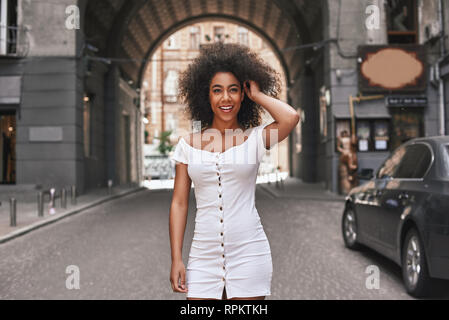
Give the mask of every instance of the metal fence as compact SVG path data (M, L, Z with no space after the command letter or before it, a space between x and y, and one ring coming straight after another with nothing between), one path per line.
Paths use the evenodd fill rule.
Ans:
M148 179L170 179L174 177L174 170L175 170L174 166L170 160L168 156L160 155L145 155L145 171L144 176Z

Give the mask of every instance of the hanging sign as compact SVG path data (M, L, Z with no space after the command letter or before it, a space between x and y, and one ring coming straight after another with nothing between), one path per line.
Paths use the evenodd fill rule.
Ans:
M418 45L390 45L386 46L358 46L358 64L359 88L360 92L365 93L394 92L414 92L425 91L426 87L426 78L425 47Z

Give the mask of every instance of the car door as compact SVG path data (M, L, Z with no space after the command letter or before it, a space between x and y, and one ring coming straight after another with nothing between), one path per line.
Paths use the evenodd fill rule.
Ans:
M353 195L354 200L354 204L357 217L357 228L359 233L362 238L366 238L370 241L375 235L373 234L374 230L371 226L370 219L373 217L371 212L374 199L374 191L375 181L373 178L372 180L363 185L361 189Z
M402 215L409 214L413 208L413 204L420 201L419 200L423 195L423 181L424 177L431 165L433 156L431 146L424 143L416 143L407 146L405 154L400 163L397 169L393 174L393 178L387 185L380 200L380 205L378 214L381 224L379 227L379 238L382 244L393 254L397 248L397 237Z
M379 230L381 223L379 220L379 209L381 205L381 198L386 186L392 179L393 175L405 153L405 148L401 146L394 151L391 156L387 158L377 171L374 179L369 182L369 186L366 190L364 201L359 204L360 208L357 212L357 215L360 222L360 228L370 241L379 242Z

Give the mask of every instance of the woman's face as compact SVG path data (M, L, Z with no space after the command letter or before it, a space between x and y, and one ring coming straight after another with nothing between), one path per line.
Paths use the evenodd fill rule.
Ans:
M212 79L209 89L209 99L212 110L215 116L218 117L224 121L229 121L237 117L241 104L244 98L244 93L242 90L240 83L233 73L229 72L217 72Z

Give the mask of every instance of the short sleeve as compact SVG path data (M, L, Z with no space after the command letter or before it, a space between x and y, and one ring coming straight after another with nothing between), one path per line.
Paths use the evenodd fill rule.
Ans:
M256 133L257 135L257 140L258 158L259 162L261 161L268 150L268 149L265 148L262 132L263 134L263 129L270 123L266 123L259 126L258 125Z
M181 138L176 146L174 151L170 159L173 164L180 163L188 164L188 160L186 150L185 152L184 140L183 142Z

